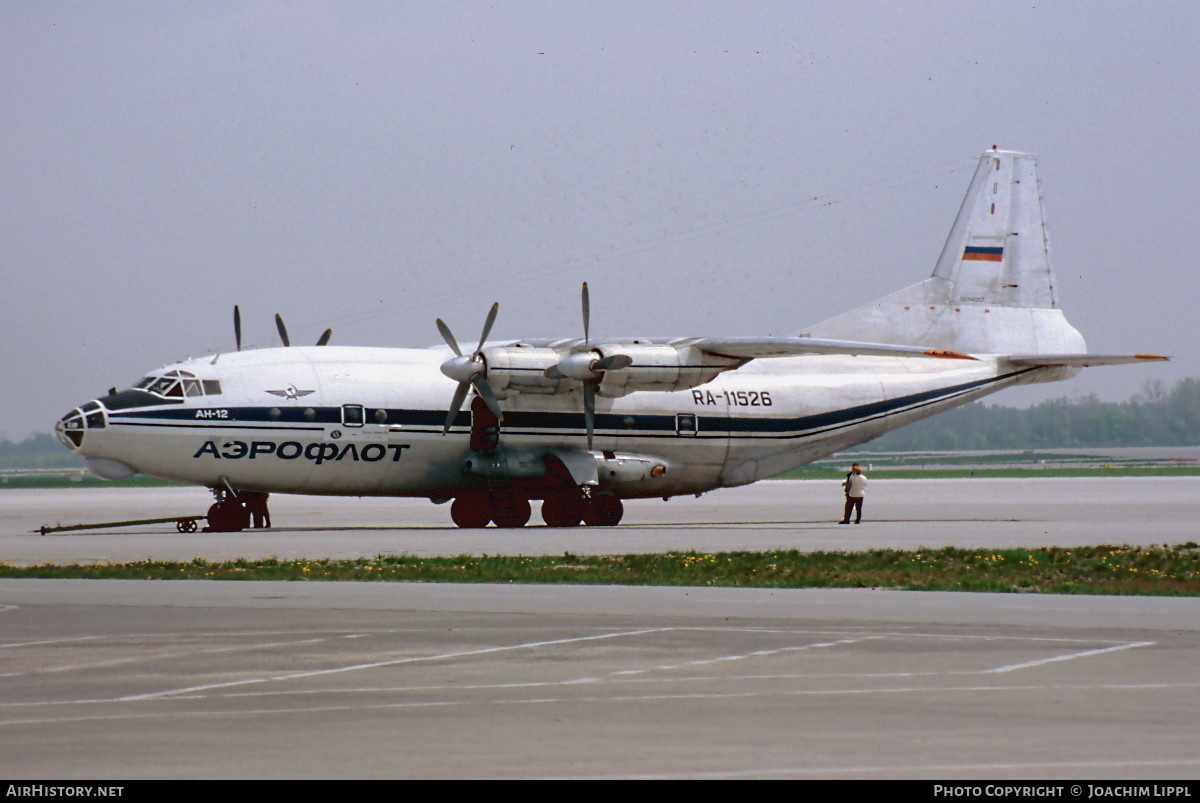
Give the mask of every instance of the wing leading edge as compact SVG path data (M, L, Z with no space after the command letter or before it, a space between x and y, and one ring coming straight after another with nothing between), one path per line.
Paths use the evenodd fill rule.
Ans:
M810 355L831 355L913 357L972 360L977 358L957 351L893 344L800 337L732 337L728 338L703 338L688 344L715 356L746 360L750 359Z

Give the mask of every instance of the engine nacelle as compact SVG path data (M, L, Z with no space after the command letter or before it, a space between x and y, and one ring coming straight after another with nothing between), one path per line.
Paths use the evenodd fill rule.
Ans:
M522 393L554 394L568 391L573 383L569 380L548 378L544 375L546 370L559 362L563 355L550 347L519 346L491 347L482 350L487 365L486 376L488 384L496 391L516 391Z
M707 383L724 370L741 365L745 360L714 356L694 347L637 343L624 344L605 344L594 349L602 357L626 355L634 361L623 369L605 371L599 386L599 394L608 397L620 397L636 391L674 391L687 389Z

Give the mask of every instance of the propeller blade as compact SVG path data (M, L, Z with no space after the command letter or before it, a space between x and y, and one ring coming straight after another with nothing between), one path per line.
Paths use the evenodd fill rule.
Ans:
M443 436L447 433L457 417L470 387L469 383L463 382L458 385L450 406L444 425L443 432Z
M237 351L241 351L242 340L241 319L239 306L235 304L234 313L234 326Z
M481 351L485 343L498 314L499 305L496 301L490 309L484 325L478 346L476 350L476 355Z
M436 325L444 340L456 356L462 356L462 353L455 338L449 328L439 317L436 321Z
M498 302L493 304L486 318L477 349L469 357L464 356L455 337L446 323L440 318L436 319L436 325L444 340L456 356L440 365L442 373L448 377L457 380L458 384L441 434L445 435L453 424L470 388L474 387L476 392L498 419L502 418L502 412L498 400L486 380L486 364L482 350L498 315L499 306Z
M282 342L285 347L290 347L290 340L282 318L280 314L276 314L275 317L277 328L279 334Z
M589 344L590 304L589 291L587 282L583 282L582 287L581 299L582 303L582 311L585 345L585 349Z
M471 379L471 385L475 388L476 392L484 401L493 414L499 419L502 419L502 412L497 399L494 393L483 377L477 375Z
M633 360L627 355L618 354L598 360L591 366L593 370L598 371L617 370L625 368L632 364Z
M327 328L317 341L316 346L323 346L327 345L332 335L332 328Z
M585 425L587 436L588 449L591 450L593 445L595 409L595 389L593 384L589 382L585 382L583 386L583 393Z

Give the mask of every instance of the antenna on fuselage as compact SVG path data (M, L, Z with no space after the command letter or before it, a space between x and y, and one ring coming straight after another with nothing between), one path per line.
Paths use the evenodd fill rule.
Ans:
M241 319L239 306L235 304L234 311L234 326L236 346L237 351L241 351L242 338Z

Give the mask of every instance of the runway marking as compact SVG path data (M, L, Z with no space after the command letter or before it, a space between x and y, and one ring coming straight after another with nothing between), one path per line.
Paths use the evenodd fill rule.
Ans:
M962 771L983 771L1057 769L1069 768L1084 769L1103 769L1111 767L1172 767L1200 765L1200 759L1190 758L1173 759L1134 760L1125 759L1014 763L922 765L909 764L888 766L759 768L754 769L630 775L553 776L545 780L574 780L584 778L596 780L619 779L649 780L751 778L764 775L830 775L886 773L891 776L903 778L909 773L923 774ZM1052 785L1043 782L1041 786Z
M35 641L0 644L0 649L4 649L18 647L35 646L91 640L105 638L105 636L95 635L87 636L51 639Z
M487 700L431 700L388 703L373 703L285 708L238 709L225 711L202 710L194 711L165 710L154 712L126 713L0 721L0 727L47 724L67 724L79 722L191 717L195 718L303 714L346 711L373 711L462 706L567 704L671 702L683 700L715 700L810 696L868 696L880 694L930 694L998 692L1061 691L1103 692L1198 688L1200 683L1181 683L1177 684L1104 684L1096 685L1072 684L994 686L908 687L877 689L795 690L751 692L657 694L572 697L502 698ZM150 695L95 702L122 702L151 699ZM156 696L152 699L177 701L183 698Z
M575 643L628 636L667 632L675 629L669 627L607 633L596 635L507 645L423 656L417 656L294 673L195 686L116 698L123 701L142 700L162 698L199 691L260 683L283 681L390 666L496 653L515 650Z
M14 604L0 604L0 612L5 612L18 609L21 606Z
M44 667L33 670L0 674L0 678L5 678L65 672L115 666L132 663L144 662L195 655L213 654L285 647L308 643L319 643L328 640L323 638L271 643L260 643L222 647L205 648L134 656L80 664ZM124 638L117 635L116 639Z
M810 649L830 647L880 638L882 636L867 636L860 638L852 638L806 645L754 651L749 653L729 655L708 659L696 660L670 665L663 665L633 670L620 670L609 673L614 676L639 674L656 671L666 671L688 667L774 655L790 652L797 652Z
M1123 650L1146 646L1153 646L1157 642L1133 642L1110 647L1091 650L1077 653L1073 653L1042 659L984 670L985 673L1002 673L1039 666L1052 663L1065 661Z

